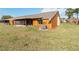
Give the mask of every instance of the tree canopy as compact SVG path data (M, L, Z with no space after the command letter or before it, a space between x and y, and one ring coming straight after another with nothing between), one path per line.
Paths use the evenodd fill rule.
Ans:
M78 19L79 9L79 8L76 8L74 11L74 12L77 16L77 20Z
M68 8L66 11L66 15L68 16L68 19L72 17L73 17L74 10L72 8Z
M2 19L6 19L13 18L13 17L9 15L5 15L0 18Z
M68 19L74 16L72 15L75 13L77 17L78 20L79 8L74 8L76 9L71 8L67 8L66 13L66 14L68 17Z

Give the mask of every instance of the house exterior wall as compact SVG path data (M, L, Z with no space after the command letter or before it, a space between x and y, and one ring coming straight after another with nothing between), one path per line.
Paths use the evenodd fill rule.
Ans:
M47 25L47 28L50 29L51 28L51 24L49 23L49 19L44 19L43 22L43 24Z
M49 22L49 19L43 19L43 24L47 25L47 28L50 29L56 28L56 27L60 25L60 18L58 12Z
M55 28L60 25L60 20L59 13L57 13L51 20L51 29L54 28Z
M39 24L38 19L34 19L33 22L33 26L38 26L36 27L41 28L43 24L44 25L45 25L49 28L50 27L49 24L49 20L47 19L43 19L42 24Z
M38 23L37 19L34 19L33 22L33 26L37 26L38 24Z
M51 20L47 19L45 19L43 20L43 24L47 25L47 28L50 29L56 28L56 27L60 25L60 17L58 12Z
M57 17L55 15L55 17L51 19L51 28L55 28L57 25Z
M57 26L61 25L60 24L60 17L58 15L57 20Z
M12 25L13 25L13 20L9 20L9 24Z
M37 20L37 26L39 29L43 26L41 25L46 25L48 29L51 29L51 23L49 23L49 19L43 19L42 24L39 24Z
M48 19L44 19L43 22L43 24L48 24L49 20L48 22Z

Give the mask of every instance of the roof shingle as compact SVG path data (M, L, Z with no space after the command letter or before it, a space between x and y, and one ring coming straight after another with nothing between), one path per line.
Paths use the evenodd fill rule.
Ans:
M50 12L47 12L36 14L31 15L21 16L13 18L11 19L23 19L30 18L30 19L34 18L38 18L49 19L55 16L55 14L59 11L54 11Z

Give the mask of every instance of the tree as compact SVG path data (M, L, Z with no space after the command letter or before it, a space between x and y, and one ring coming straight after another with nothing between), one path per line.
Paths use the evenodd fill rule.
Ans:
M6 19L13 18L13 17L9 15L5 15L0 18L2 19Z
M73 17L74 9L70 8L69 7L66 11L66 15L68 16L68 19L72 17Z
M74 11L75 14L76 12L77 18L78 20L79 8L76 8Z

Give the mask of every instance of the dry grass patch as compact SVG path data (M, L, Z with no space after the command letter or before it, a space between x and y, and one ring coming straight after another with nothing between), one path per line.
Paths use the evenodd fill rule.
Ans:
M64 50L68 51L66 50L70 51L75 50L79 50L79 25L64 24L62 24L54 30L40 31L35 27L27 27L29 28L25 27L19 27L9 26L5 26L3 25L1 29L0 27L0 50L3 51L7 50L8 52L8 50L11 51L25 51L23 50L28 51L41 51L39 50L46 51L44 50L49 51L47 50L55 51L59 51L63 50L64 52Z

